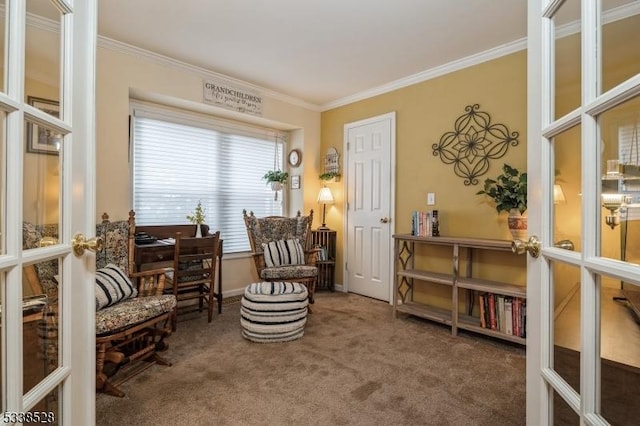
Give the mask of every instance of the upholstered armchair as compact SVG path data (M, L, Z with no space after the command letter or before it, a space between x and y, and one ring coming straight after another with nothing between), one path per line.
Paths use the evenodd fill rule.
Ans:
M258 275L261 280L269 282L280 281L298 282L304 284L308 290L310 303L314 303L314 294L318 273L316 262L317 251L311 247L311 227L313 219L313 209L308 216L301 216L300 212L293 218L277 216L271 216L260 218L256 217L253 212L242 210L252 253Z

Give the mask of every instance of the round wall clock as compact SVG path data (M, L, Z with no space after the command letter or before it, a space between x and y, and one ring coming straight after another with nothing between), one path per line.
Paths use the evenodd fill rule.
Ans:
M302 154L300 150L296 149L293 149L289 152L288 157L288 163L293 167L297 167L301 164Z

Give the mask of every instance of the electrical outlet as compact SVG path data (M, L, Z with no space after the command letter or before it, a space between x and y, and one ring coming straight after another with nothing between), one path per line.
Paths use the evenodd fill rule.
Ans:
M435 193L428 193L427 196L427 205L435 205Z

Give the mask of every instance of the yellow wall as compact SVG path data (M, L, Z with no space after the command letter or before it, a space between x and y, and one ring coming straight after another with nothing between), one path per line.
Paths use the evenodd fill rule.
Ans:
M411 211L438 209L441 235L501 239L510 239L505 213L498 215L493 204L484 197L475 195L486 178L498 176L504 163L526 170L526 55L523 51L375 97L327 111L322 113L322 134L321 153L333 146L339 151L342 169L344 156L342 143L344 124L396 110L396 208L394 226L394 233L409 233L411 229ZM519 145L510 148L504 158L492 160L488 174L479 177L479 185L465 186L462 178L455 175L453 169L432 154L432 145L437 143L443 134L454 129L455 120L465 112L464 107L479 103L481 110L489 113L493 123L504 123L509 130L520 132ZM327 223L330 228L338 230L338 265L342 265L344 181L331 184L336 202L327 212ZM425 200L428 192L436 193L436 204L428 207ZM342 283L342 266L337 269L337 282ZM515 280L521 281L524 272L516 270Z

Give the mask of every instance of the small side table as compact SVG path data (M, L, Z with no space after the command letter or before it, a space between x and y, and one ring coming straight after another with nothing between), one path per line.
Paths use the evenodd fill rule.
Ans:
M316 230L312 230L312 246L321 248L321 253L316 264L318 268L318 279L316 287L318 289L326 289L334 291L335 279L336 251L336 231L328 229L318 229Z

